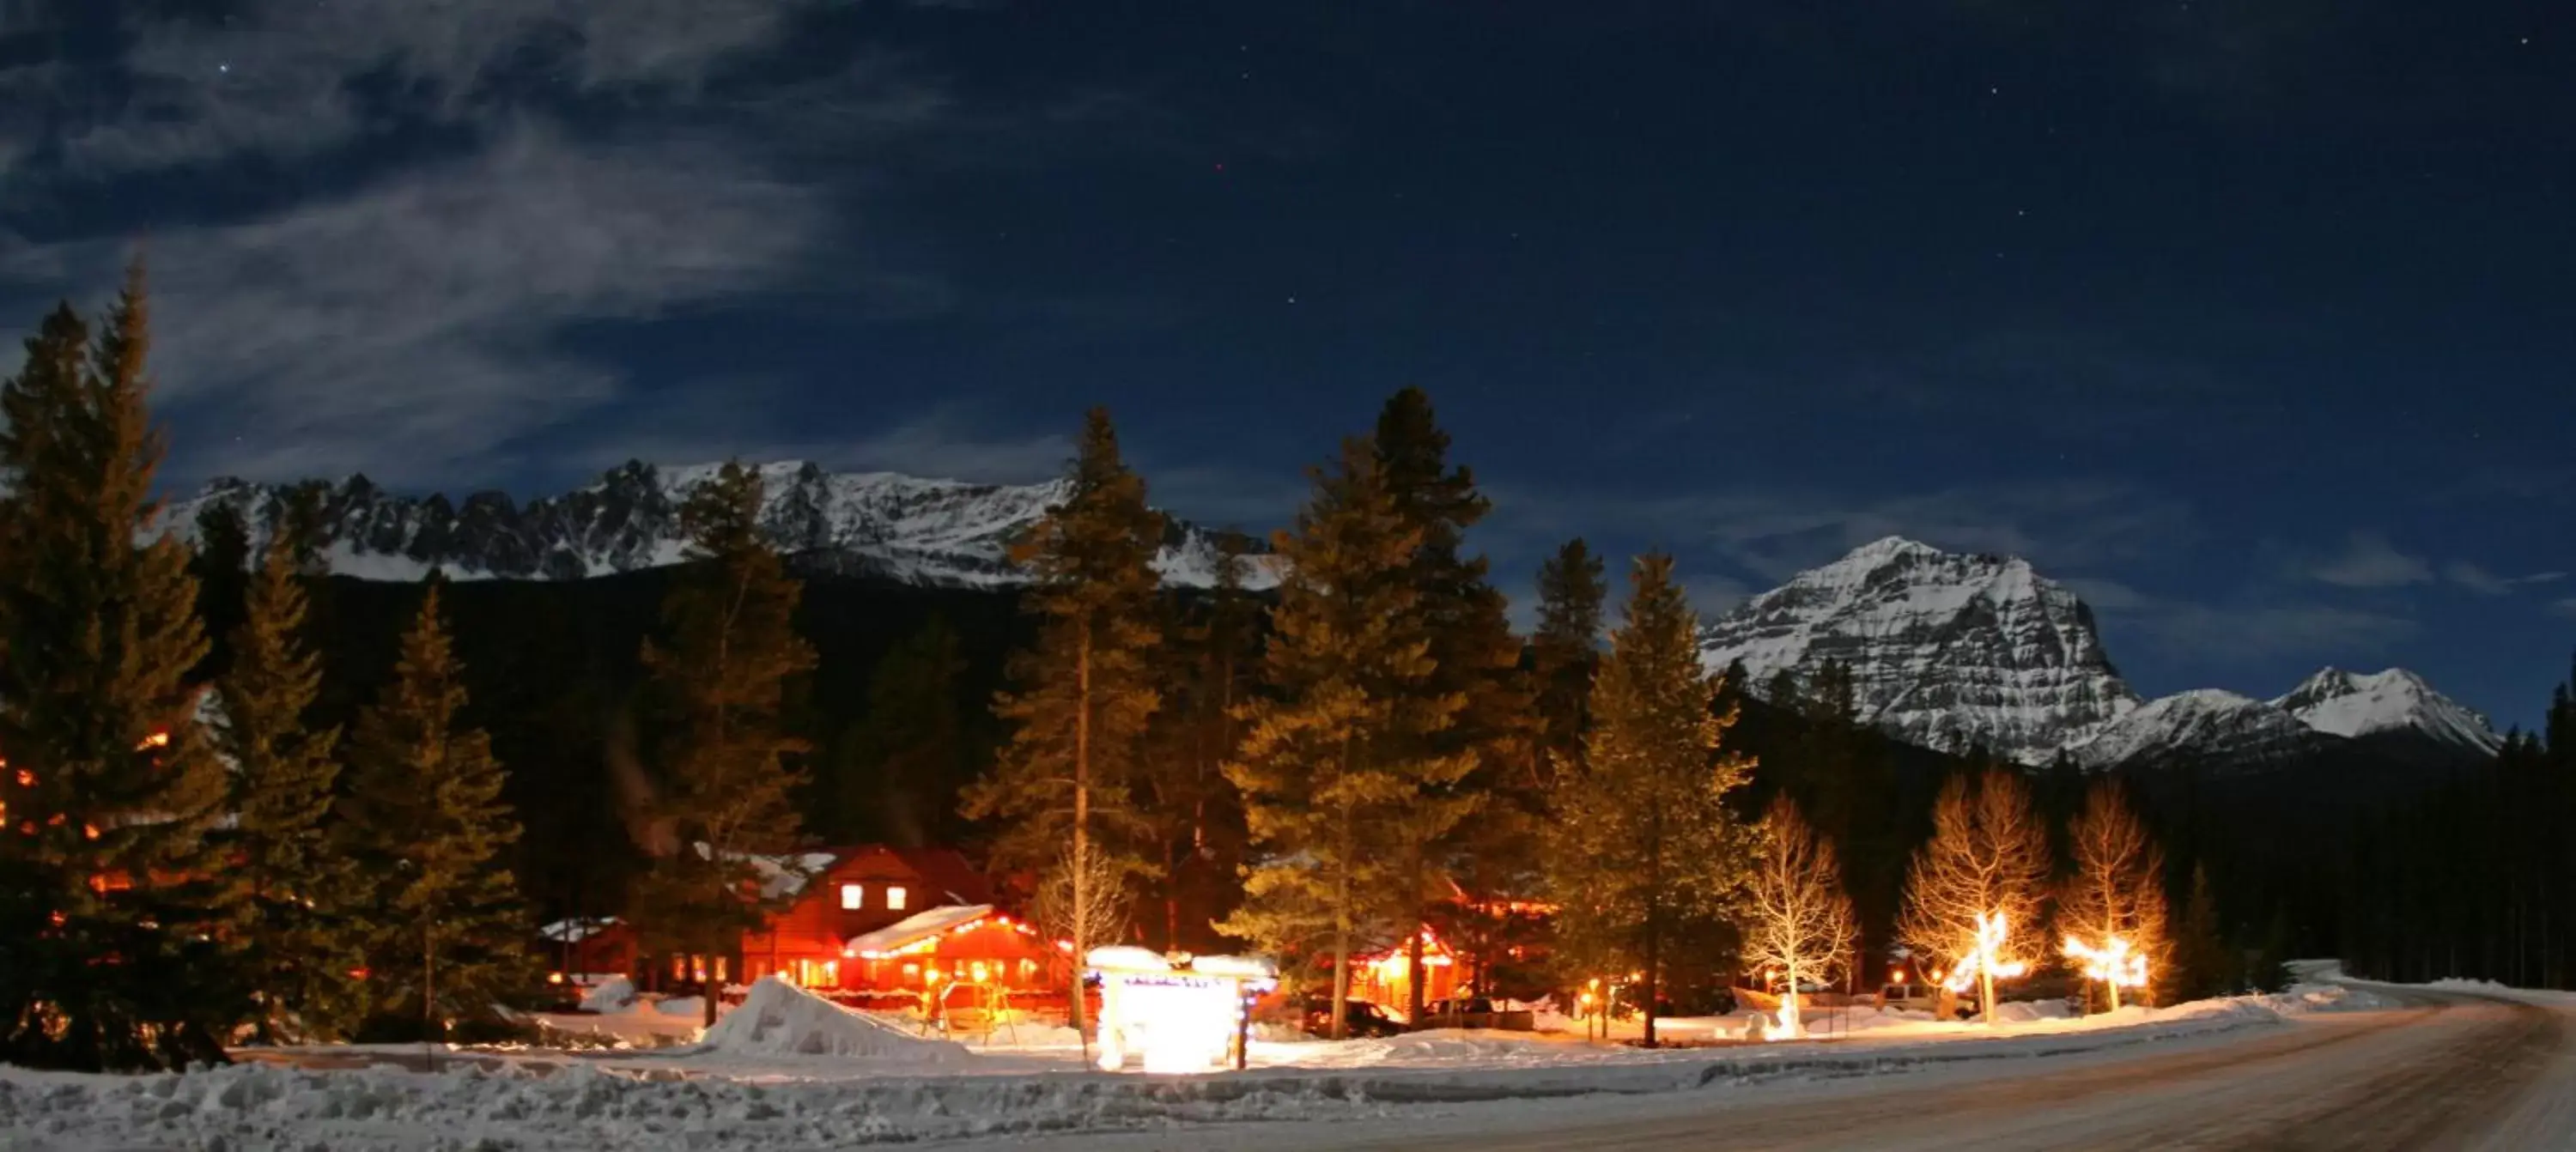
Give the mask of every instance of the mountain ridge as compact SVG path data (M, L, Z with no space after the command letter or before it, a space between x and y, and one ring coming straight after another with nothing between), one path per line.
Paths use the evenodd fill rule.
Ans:
M2063 752L2096 771L2188 753L2241 765L2264 765L2350 742L2403 742L2432 757L2492 757L2502 744L2484 716L2442 695L2416 673L2396 668L2365 676L2325 668L2285 695L2268 701L2222 689L2193 689L2148 701L2131 689L2108 656L2089 604L2018 557L1948 552L1902 536L1868 542L1710 620L1702 628L1702 660L1712 670L1741 662L1756 693L1780 670L1810 676L1829 659L1851 666L1860 720L1905 740L1950 753L1982 748L2025 765L2041 765Z
M720 464L662 467L630 459L581 489L521 502L499 491L476 491L457 503L442 492L416 496L387 492L360 474L333 483L261 484L226 477L209 482L197 496L168 505L161 523L169 533L194 543L200 518L212 505L227 505L240 516L255 550L263 545L295 494L308 493L319 509L321 551L330 572L363 579L417 581L435 567L453 578L570 581L681 563L688 547L678 513L689 492L712 478ZM831 472L808 460L758 464L765 485L762 524L782 552L831 559L837 569L929 587L1008 588L1026 581L1008 559L1009 544L1063 497L1064 480L1008 486L916 477L888 472ZM1220 533L1173 518L1156 563L1168 583L1202 588L1213 583ZM1246 574L1251 587L1275 582L1266 563L1254 563Z

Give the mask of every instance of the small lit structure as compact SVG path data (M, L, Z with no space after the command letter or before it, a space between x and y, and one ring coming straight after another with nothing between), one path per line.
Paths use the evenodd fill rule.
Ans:
M1400 1008L1410 1001L1410 941L1400 940L1381 953L1353 957L1351 999ZM1425 924L1418 929L1423 947L1424 1002L1443 1001L1457 995L1464 971L1457 953Z
M2085 978L2105 984L2108 989L2110 1009L2116 1012L2120 1007L2120 989L2144 987L2149 981L2148 959L2144 952L2135 950L2130 942L2119 936L2108 937L2106 945L2096 949L2070 934L2063 941L2064 954L2070 959L2081 961Z
M1113 1072L1122 1069L1131 1054L1140 1057L1144 1072L1157 1074L1195 1074L1243 1064L1251 1001L1276 986L1276 969L1268 960L1227 956L1169 957L1133 945L1096 948L1086 957L1089 974L1101 983L1099 1067Z

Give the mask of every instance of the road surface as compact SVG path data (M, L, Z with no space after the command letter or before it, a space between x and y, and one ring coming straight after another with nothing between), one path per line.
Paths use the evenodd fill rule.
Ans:
M1252 1149L1490 1150L1727 1148L1738 1149L2576 1149L2576 1010L2462 993L2374 987L2395 1009L2308 1017L2284 1027L2054 1057L1965 1062L1906 1073L1654 1095L1470 1105L1435 1116L1395 1114L1366 1121L1251 1124L1127 1136L1059 1137L1046 1147L1124 1152L1205 1148Z

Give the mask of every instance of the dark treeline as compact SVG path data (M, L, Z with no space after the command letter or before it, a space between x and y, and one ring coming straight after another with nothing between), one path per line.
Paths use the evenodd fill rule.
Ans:
M2456 976L2487 979L2522 987L2576 988L2576 826L2576 702L2567 683L2555 689L2540 733L2514 733L2493 762L2447 773L2421 795L2381 807L2365 816L2333 908L2339 914L2341 953L2355 971L2404 982Z

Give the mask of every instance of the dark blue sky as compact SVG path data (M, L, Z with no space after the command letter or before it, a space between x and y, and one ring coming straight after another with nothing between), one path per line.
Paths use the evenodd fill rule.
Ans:
M154 260L176 478L366 473L403 488L555 490L628 456L677 462L737 454L1005 481L1052 473L1084 405L1112 405L1160 500L1189 517L1265 528L1285 520L1313 463L1400 385L1425 386L1499 505L1482 541L1515 591L1546 546L1576 532L1615 552L1667 547L1712 608L1884 532L2029 557L2101 608L2108 646L2144 692L2212 685L2272 696L2318 665L2408 665L2504 721L2529 721L2576 644L2576 389L2576 17L2551 0L1759 3L1144 3L790 0L248 0L231 4L0 0L0 307L20 326L56 294L96 300L126 245L141 239Z

